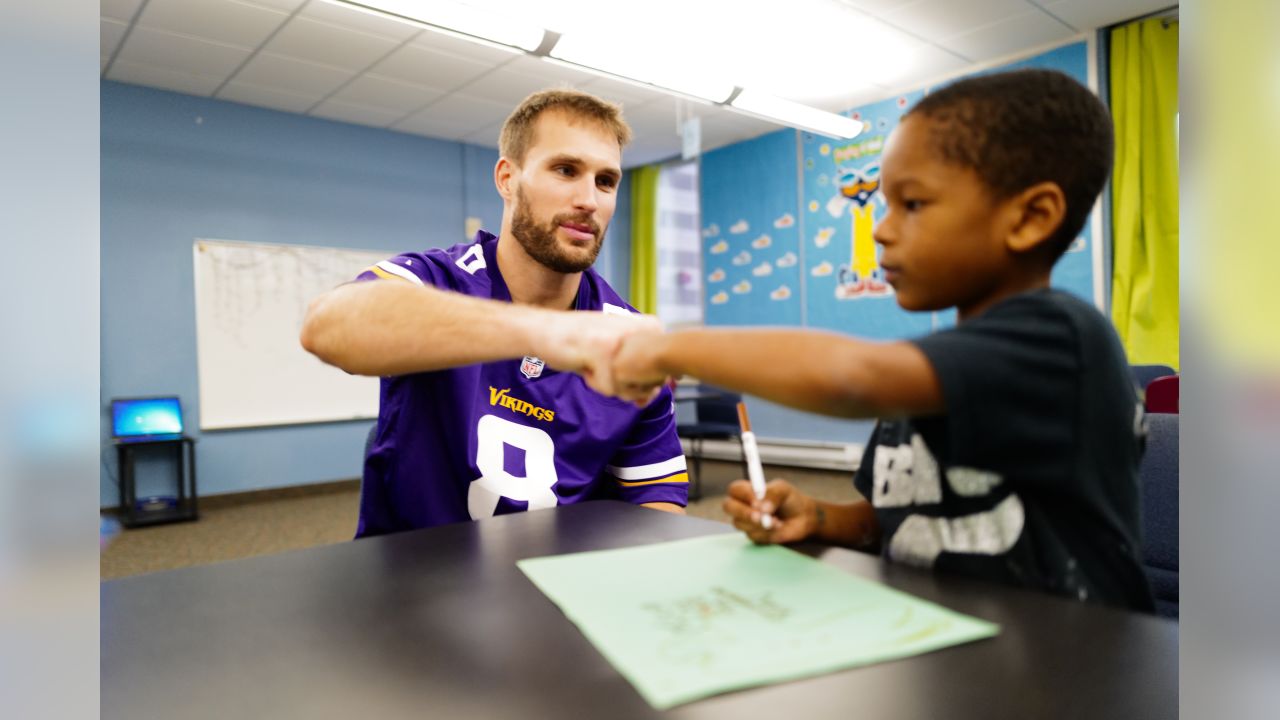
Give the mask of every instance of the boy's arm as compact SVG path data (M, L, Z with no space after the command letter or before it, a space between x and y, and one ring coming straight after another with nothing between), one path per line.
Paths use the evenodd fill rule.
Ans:
M386 280L345 284L314 299L308 309L299 338L304 348L326 362L354 374L380 376L401 375L528 355L538 356L556 369L582 372L594 386L610 390L609 378L598 377L597 369L610 357L625 334L643 329L653 331L661 327L655 319L641 316L627 317L597 313L560 312L471 297L431 287Z
M825 415L854 418L933 415L945 410L941 387L933 367L920 349L908 342L870 342L822 331L774 329L694 329L665 333L641 333L626 338L613 361L613 376L616 392L626 399L642 400L668 376L691 375L704 382L746 393L780 404Z

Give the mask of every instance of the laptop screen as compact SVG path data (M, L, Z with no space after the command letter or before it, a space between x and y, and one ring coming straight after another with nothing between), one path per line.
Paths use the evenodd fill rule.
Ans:
M112 400L112 418L113 436L119 438L138 437L160 435L181 434L183 430L180 404L178 397L160 397L156 398L118 399Z

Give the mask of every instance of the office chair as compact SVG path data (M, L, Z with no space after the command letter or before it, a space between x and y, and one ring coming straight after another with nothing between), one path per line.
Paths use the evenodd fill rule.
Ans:
M1147 416L1148 430L1145 453L1139 469L1139 477L1142 496L1142 526L1143 535L1142 562L1155 598L1157 614L1177 619L1179 612L1179 419L1178 414L1152 413Z
M1134 383L1138 390L1140 395L1144 393L1148 385L1154 380L1158 378L1176 375L1177 373L1174 369L1165 365L1152 364L1148 365L1131 365L1130 368Z
M1168 413L1177 414L1179 410L1179 375L1161 377L1154 380L1147 386L1145 397L1145 407L1148 413Z
M677 436L690 440L690 453L693 463L690 469L691 481L689 500L698 500L701 496L701 457L703 441L710 439L723 440L736 439L741 447L741 431L738 420L737 406L742 400L741 395L707 385L699 385L691 399L695 406L695 422L690 424L677 424ZM743 449L743 477L746 477L746 457Z

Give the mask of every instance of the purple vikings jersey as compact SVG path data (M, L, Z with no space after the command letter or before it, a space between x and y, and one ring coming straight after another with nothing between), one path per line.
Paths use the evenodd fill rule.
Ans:
M671 393L666 389L646 409L595 393L578 375L551 368L534 356L382 379L377 433L365 462L357 538L603 498L621 499L633 503L665 502L686 505L688 484L685 460L676 434ZM482 230L473 243L400 255L376 264L359 275L358 280L393 279L510 303L511 297L496 263L497 237ZM583 272L575 307L576 311L633 312L592 268Z

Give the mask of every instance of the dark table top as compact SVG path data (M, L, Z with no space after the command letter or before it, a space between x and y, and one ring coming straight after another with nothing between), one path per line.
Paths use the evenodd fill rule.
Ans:
M518 559L594 549L610 549L730 531L727 525L609 502L596 502L106 582L101 586L101 709L103 718L621 718L994 718L1173 718L1177 716L1178 626L1171 621L897 565L851 551L804 544L796 548L837 567L1002 626L1000 636L912 658L704 699L663 712L653 710L514 564Z

